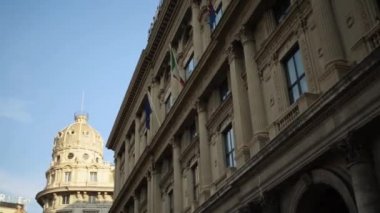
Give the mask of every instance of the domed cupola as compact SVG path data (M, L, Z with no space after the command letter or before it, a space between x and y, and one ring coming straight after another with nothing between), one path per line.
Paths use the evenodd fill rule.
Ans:
M74 117L74 122L62 130L58 132L57 136L55 137L53 151L53 163L62 163L66 162L87 163L92 162L99 163L103 158L103 141L100 135L97 130L96 130L88 124L88 114L84 113L76 113Z

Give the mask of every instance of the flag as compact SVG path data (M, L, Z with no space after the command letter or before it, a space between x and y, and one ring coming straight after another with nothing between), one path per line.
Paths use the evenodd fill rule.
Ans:
M170 46L170 64L172 75L181 85L183 87L185 84L185 82L181 77L179 73L179 68L177 62L175 50Z
M150 116L152 112L152 110L148 99L145 99L143 109L145 113L145 125L146 129L150 129Z
M209 24L211 29L213 29L216 22L216 12L213 5L211 0L209 2L208 10L209 8Z

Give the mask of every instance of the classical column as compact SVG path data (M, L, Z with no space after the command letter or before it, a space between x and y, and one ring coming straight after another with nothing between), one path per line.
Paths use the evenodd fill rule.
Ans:
M256 53L255 49L255 45L252 34L245 26L241 31L241 39L243 47L244 52L244 56L246 71L248 90L248 97L250 109L250 112L253 130L254 142L253 147L254 145L253 154L259 151L261 146L268 140L268 133L267 129L268 123L266 115L265 102L263 95L262 84L259 76L259 72L255 58Z
M202 40L203 52L206 51L207 48L211 40L211 29L209 23L209 5L208 0L201 0L201 4L200 9L201 7L201 13L199 17L201 24L202 36Z
M195 62L198 63L201 57L203 50L202 37L201 28L201 24L199 19L200 15L200 13L199 0L190 0L191 2L192 18L191 22L193 31L193 36L194 54Z
M140 122L139 118L136 114L135 123L135 144L134 148L135 150L135 163L137 163L140 155L140 134L139 132Z
M176 139L172 137L172 142L171 140L173 151L173 171L174 181L173 186L174 208L174 212L181 212L182 210L182 179L181 164L180 160L181 150L180 145Z
M251 115L249 107L247 90L245 88L245 83L241 76L243 75L244 71L244 64L243 57L235 41L228 49L228 58L230 70L231 87L233 106L233 129L235 133L235 142L237 151L236 156L237 166L239 167L243 165L250 157L249 148L249 142L252 136Z
M349 136L341 147L344 148L348 162L348 166L351 176L352 185L354 193L358 211L358 213L376 213L380 212L380 200L378 186L375 176L374 170L370 160L370 157L368 151L364 145L364 144L359 141L355 138Z
M345 54L338 27L335 21L335 18L332 6L330 0L312 0L313 14L314 12L316 20L317 26L318 35L320 38L320 44L322 48L322 52L324 63L325 73L322 74L323 84L325 84L325 89L330 87L339 80L342 71L346 71L348 68L347 62L345 58Z
M139 213L139 201L137 196L136 193L133 197L134 201L134 213Z
M207 199L210 193L210 185L212 181L211 173L210 150L209 137L208 130L206 126L207 122L207 116L206 107L204 103L199 100L198 99L197 106L198 117L199 137L199 143L200 157L199 162L200 174L200 197L201 201L203 201Z

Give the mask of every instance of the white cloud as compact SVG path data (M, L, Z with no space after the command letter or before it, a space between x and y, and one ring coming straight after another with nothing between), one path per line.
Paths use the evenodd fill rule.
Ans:
M30 113L28 111L26 102L19 99L11 98L7 98L9 99L0 99L0 118L5 118L24 123L29 123L32 121L32 117Z

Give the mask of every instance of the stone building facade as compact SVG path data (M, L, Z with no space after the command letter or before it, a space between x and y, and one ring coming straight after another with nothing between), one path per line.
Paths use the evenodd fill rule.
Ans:
M296 213L337 212L352 213L379 212L380 156L380 49L379 0L255 0L249 1L227 0L164 0L160 5L145 48L142 53L107 143L107 147L115 151L115 181L114 202L110 210L115 213L228 212Z
M103 161L103 141L100 134L87 123L88 117L86 113L80 113L75 115L75 122L60 131L54 139L54 143L51 163L46 175L46 187L36 195L36 199L43 209L43 213L104 213L108 212L112 204L113 189L114 183L114 166Z

